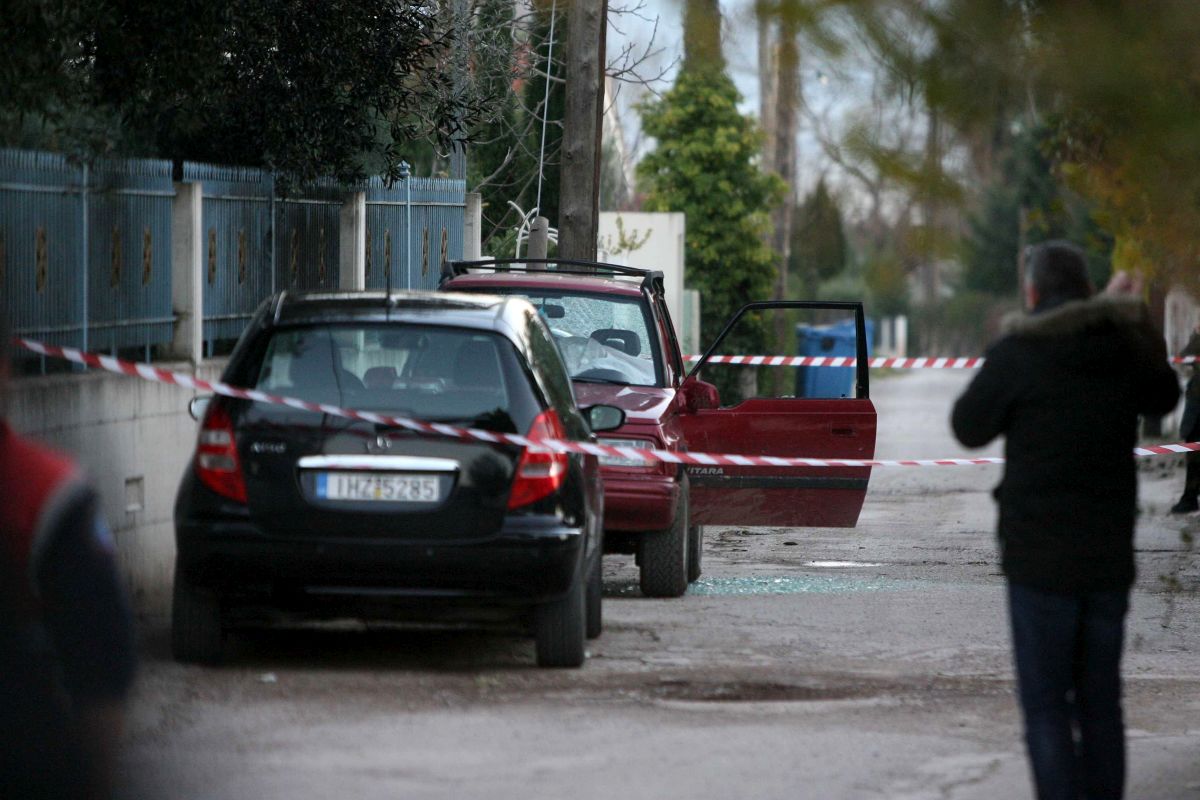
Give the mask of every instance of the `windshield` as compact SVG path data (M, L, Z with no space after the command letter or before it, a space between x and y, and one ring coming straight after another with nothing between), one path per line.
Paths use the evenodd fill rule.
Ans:
M661 386L663 372L657 339L651 335L651 321L642 298L597 294L572 293L496 287L489 286L487 291L520 295L527 298L539 311L554 337L572 379L576 381L651 386Z
M335 325L275 330L266 349L255 387L266 392L362 410L509 432L524 432L540 409L511 342L491 332L429 325L390 324L381 325Z

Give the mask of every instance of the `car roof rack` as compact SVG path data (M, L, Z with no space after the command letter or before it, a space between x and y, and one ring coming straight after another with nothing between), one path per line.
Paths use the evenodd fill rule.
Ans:
M663 272L627 266L579 259L552 259L510 258L504 259L465 261L448 261L444 263L441 284L456 276L465 275L476 269L498 271L523 272L540 271L551 274L623 278L638 278L644 287L654 291L656 286L661 292L664 280ZM531 265L555 265L552 269L530 269Z

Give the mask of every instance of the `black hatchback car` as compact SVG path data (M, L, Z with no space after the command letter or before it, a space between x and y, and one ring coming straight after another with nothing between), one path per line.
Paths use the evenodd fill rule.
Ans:
M539 665L579 666L585 658L584 641L601 630L602 487L596 457L498 443L421 435L402 428L274 404L221 397L193 401L202 420L196 453L182 480L175 507L177 553L172 612L172 650L178 660L211 663L221 659L225 631L240 625L291 619L351 617L440 624L522 623L533 628ZM361 293L284 295L264 302L242 335L222 376L225 383L317 403L456 426L545 438L594 441L593 431L618 428L625 415L612 405L577 409L567 373L547 326L525 300L478 295Z

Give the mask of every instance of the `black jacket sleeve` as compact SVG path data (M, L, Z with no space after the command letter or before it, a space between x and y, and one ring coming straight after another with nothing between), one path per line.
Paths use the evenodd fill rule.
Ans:
M1178 377L1170 364L1164 338L1152 324L1145 322L1136 328L1136 362L1140 368L1137 380L1140 393L1138 400L1140 414L1151 416L1162 416L1171 411L1177 403L1180 393Z
M1007 430L1011 411L1016 397L1016 380L1010 365L1013 361L1012 346L1010 340L1000 340L986 352L984 365L965 391L957 400L952 411L951 426L956 437L965 447L978 448L988 444Z

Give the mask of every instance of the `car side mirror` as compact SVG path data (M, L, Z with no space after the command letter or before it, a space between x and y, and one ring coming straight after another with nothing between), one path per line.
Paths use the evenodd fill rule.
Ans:
M719 408L720 404L719 391L715 385L696 378L690 378L682 384L679 391L683 396L684 408L689 412L693 412L703 409L710 409Z
M210 396L198 396L193 398L189 401L188 408L188 412L192 419L199 421L203 418L213 398Z
M601 432L614 430L619 428L624 424L626 417L625 412L616 406L597 404L584 409L584 413L593 432Z

